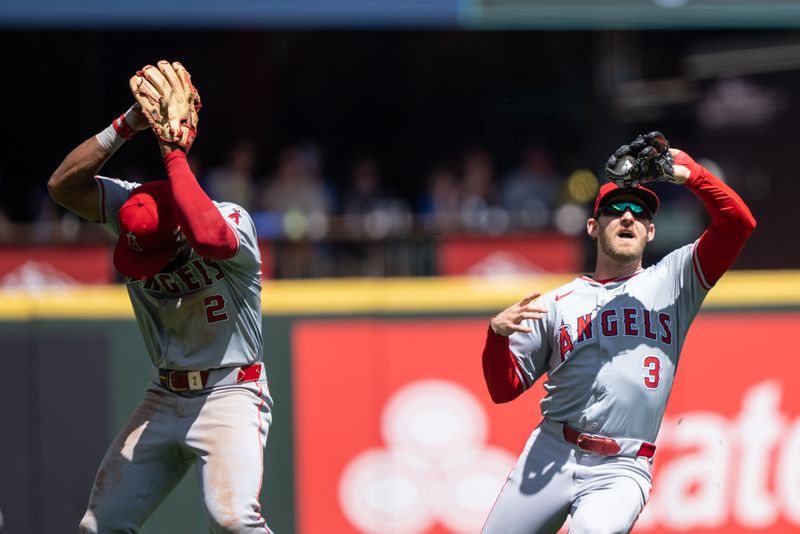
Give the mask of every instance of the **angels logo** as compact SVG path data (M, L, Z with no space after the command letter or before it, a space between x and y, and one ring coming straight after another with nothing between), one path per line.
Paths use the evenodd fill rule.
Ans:
M237 226L239 225L240 220L241 216L241 212L237 209L233 209L232 213L230 213L227 217L234 221Z
M361 531L375 534L396 533L412 534L426 532L438 523L453 532L466 533L479 531L515 459L508 451L486 444L488 425L484 409L470 392L454 382L432 379L415 381L395 393L385 405L381 419L381 433L386 448L370 448L352 459L340 477L339 498L342 509L351 523Z
M128 248L137 252L143 252L143 250L139 244L135 235L133 232L128 232L126 235L127 240Z
M570 334L570 325L566 324L562 321L559 331L558 335L560 352L561 362L565 361L567 354L573 350L573 343Z

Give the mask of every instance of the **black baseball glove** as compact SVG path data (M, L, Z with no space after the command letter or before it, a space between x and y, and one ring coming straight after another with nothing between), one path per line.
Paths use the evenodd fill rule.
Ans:
M606 177L621 187L634 187L654 181L669 181L674 182L673 166L674 162L673 157L669 150L669 143L661 132L654 131L644 135L640 135L632 142L618 148L608 160L605 169Z

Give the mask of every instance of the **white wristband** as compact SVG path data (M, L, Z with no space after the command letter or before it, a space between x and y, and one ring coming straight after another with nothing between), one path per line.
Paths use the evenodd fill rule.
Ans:
M95 136L102 147L111 155L128 139L132 137L137 131L130 126L128 118L131 113L131 108L115 120L106 128Z
M125 121L134 131L126 137L129 138L137 132L148 128L149 124L144 116L141 112L136 110L140 109L137 104L128 109L124 115L123 114Z
M95 136L101 146L111 155L119 149L126 140L124 137L119 134L112 124L99 133Z

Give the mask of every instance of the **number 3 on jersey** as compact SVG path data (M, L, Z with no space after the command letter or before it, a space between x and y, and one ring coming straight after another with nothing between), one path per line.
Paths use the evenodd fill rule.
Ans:
M661 367L660 359L656 356L645 356L643 364L645 371L643 375L644 385L649 389L658 389L660 381Z
M225 306L225 300L222 295L212 295L207 297L203 301L206 313L207 322L210 324L221 321L227 320L228 318L227 312L224 310Z

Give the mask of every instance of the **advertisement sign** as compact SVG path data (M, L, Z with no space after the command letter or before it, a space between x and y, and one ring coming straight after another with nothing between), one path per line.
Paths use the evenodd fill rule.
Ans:
M535 235L505 236L464 236L446 237L441 240L438 250L438 273L443 276L462 275L491 276L551 273L572 273L579 272L583 266L583 242L577 237L558 234L549 234L544 233Z
M7 287L33 289L46 286L97 285L113 283L118 276L112 262L113 244L102 243L94 245L50 246L6 246L0 249L0 287ZM273 255L271 243L267 241L258 241L262 260L262 280L274 277Z
M541 383L510 404L493 405L484 386L480 357L489 319L426 319L412 320L299 320L292 333L296 432L296 485L297 533L331 532L429 534L477 533L531 431L540 420ZM800 365L797 348L785 342L787 335L800 327L800 312L701 314L690 331L658 442L652 495L634 532L787 533L800 529L800 400Z
M0 286L29 288L34 289L42 286L88 284L107 284L113 281L113 270L110 245L105 244L81 246L59 246L37 247L7 246L0 249Z

